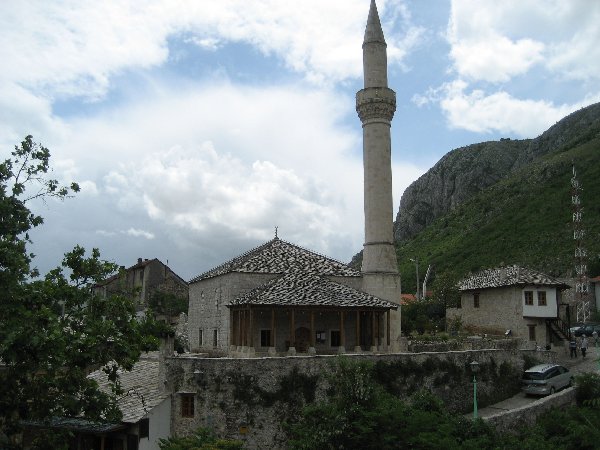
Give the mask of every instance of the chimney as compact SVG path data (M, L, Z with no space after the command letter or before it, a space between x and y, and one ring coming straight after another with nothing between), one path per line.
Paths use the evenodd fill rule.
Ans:
M160 344L158 362L159 360L158 377L157 376L158 389L161 391L165 391L168 385L167 372L167 358L173 357L174 353L174 340L175 338L174 333L164 333L160 338Z
M142 262L142 258L138 258L137 261L138 264L141 264Z

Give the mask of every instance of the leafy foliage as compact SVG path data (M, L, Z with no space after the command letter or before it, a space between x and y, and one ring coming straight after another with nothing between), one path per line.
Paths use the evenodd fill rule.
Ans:
M289 446L293 449L409 448L414 449L527 449L534 450L574 449L596 449L600 438L600 409L588 407L581 408L575 407L552 410L540 418L535 426L521 428L514 434L500 434L481 420L472 420L449 413L442 402L426 390L417 391L409 402L401 401L382 386L374 375L374 366L370 363L338 358L336 370L330 380L331 389L326 399L304 407L300 420L296 423L287 425L290 437ZM597 376L589 376L587 383L597 390L600 383ZM587 394L596 398L598 390Z
M2 362L0 373L0 447L9 448L14 444L22 420L45 420L53 416L76 416L82 413L91 419L119 420L120 413L116 407L114 395L101 392L95 382L86 377L90 370L103 367L113 385L114 394L119 392L118 369L130 369L139 356L143 338L132 303L126 298L119 296L100 298L92 295L92 285L114 273L118 267L102 260L96 248L89 255L79 245L66 254L61 265L40 279L30 265L34 255L27 253L28 231L43 224L43 219L30 211L26 203L34 199L43 200L50 198L64 199L79 189L78 185L62 186L56 180L48 178L50 152L27 136L11 157L0 164L0 283L3 292L0 307L0 358Z
M219 439L209 430L205 428L200 428L192 436L175 438L177 437L173 437L166 439L160 439L159 444L161 450L234 450L243 448L243 444L241 441L233 440Z
M166 316L170 318L178 316L182 313L187 313L188 309L188 298L180 297L172 293L158 290L154 292L149 301L149 306L155 313Z
M288 426L291 438L289 443L291 448L297 449L362 448L411 448L420 449L481 448L482 442L492 442L493 431L480 421L472 422L462 416L453 416L446 411L441 402L426 391L419 392L410 403L404 402L391 394L374 381L372 364L365 362L354 362L340 357L331 380L331 393L325 400L305 407L300 422Z

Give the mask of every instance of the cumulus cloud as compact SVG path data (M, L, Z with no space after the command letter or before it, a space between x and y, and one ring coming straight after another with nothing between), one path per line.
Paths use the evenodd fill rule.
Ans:
M250 44L266 55L275 55L284 61L288 68L305 74L307 79L318 82L335 82L360 75L360 56L355 50L360 47L365 18L366 2L359 0L306 0L302 2L223 0L218 2L168 1L83 2L75 0L60 1L4 2L0 5L0 60L11 63L4 66L0 79L16 81L36 91L47 90L54 96L83 96L93 100L106 95L111 77L127 70L153 67L164 63L169 56L168 39L183 35L203 48L212 50L229 42ZM403 5L396 0L380 1L380 9L383 17L389 16L387 34L390 44L390 62L398 62L414 44L415 29L407 15L393 13ZM402 27L396 27L396 16Z
M451 64L448 73L453 79L413 96L412 102L419 107L431 104L439 106L446 117L450 127L480 133L503 133L524 137L535 136L569 113L600 99L600 92L594 85L600 76L600 47L596 44L600 38L600 3L577 0L570 2L554 0L544 2L512 0L500 2L488 0L452 0L451 11L446 33ZM570 95L563 94L569 89Z
M522 137L533 137L546 130L549 126L575 110L600 100L600 93L588 96L577 103L557 105L550 101L515 98L508 93L500 90L489 94L480 89L474 89L460 79L430 90L424 95L414 95L413 102L420 106L430 103L439 103L446 116L451 127L458 128L480 133L487 133L496 132L512 134Z
M568 77L581 80L597 79L600 75L600 49L597 43L600 38L600 3L583 0L575 0L567 2L561 0L533 1L510 0L499 2L492 0L453 0L447 34L454 71L462 78L495 82L505 82L518 75L525 74L537 64L556 77Z

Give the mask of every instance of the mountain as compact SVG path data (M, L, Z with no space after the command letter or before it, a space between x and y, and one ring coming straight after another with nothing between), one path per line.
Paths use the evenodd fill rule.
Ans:
M394 228L399 265L404 292L413 292L416 286L416 266L410 259L419 259L421 282L428 265L433 265L435 274L448 272L459 278L478 269L505 264L520 264L557 276L570 276L574 262L574 249L570 182L573 163L583 189L581 199L584 210L583 223L587 233L585 244L589 257L589 273L592 277L600 273L600 118L600 102L570 114L535 139L484 142L453 150L446 155L431 169L407 188L402 197ZM351 265L360 266L360 253L352 261Z
M400 206L394 225L394 236L396 241L404 241L413 237L432 223L435 219L444 215L476 194L539 158L547 154L573 147L592 138L600 132L600 102L573 113L557 123L537 138L530 140L514 140L506 139L476 144L453 150L447 154L431 169L408 187L401 197Z

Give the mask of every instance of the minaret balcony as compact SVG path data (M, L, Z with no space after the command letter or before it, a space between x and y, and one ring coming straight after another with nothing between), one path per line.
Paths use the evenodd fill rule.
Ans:
M391 122L396 108L396 95L394 91L386 87L368 87L357 92L356 97L356 109L360 119L364 124L366 121L381 120Z

